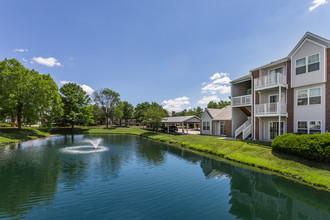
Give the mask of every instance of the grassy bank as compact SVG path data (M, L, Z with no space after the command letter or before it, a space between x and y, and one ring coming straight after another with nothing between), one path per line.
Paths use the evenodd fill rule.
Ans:
M127 134L138 135L155 140L177 145L186 148L198 151L206 152L230 160L278 173L304 183L330 191L330 165L328 164L313 162L296 157L283 154L277 154L273 153L269 143L254 141L236 141L222 140L217 137L212 136L190 135L175 135L160 133L155 133L135 127L127 128L121 127L105 129L104 127L81 127L76 129L75 128L75 133L86 134ZM62 128L58 129L53 129L52 134L71 134L71 130L66 128ZM36 130L30 129L30 131L38 132L33 135L47 135L47 133ZM0 130L0 144L3 137Z
M16 143L29 140L45 137L49 136L51 134L47 132L40 130L36 128L25 128L19 131L17 128L0 128L0 145L3 145L12 143Z

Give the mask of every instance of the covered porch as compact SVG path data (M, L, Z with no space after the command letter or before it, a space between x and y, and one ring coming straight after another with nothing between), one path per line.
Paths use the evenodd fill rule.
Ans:
M161 122L166 124L167 128L167 133L170 133L170 126L177 125L178 123L181 127L181 133L184 134L188 134L189 128L189 124L194 124L194 128L196 124L200 124L200 118L199 118L196 116L179 116L177 117L169 117L163 118ZM180 132L180 130L177 131ZM186 129L186 133L185 131Z

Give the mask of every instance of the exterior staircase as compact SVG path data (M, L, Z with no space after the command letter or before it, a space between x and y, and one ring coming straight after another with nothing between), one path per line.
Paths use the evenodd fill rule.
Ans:
M235 138L238 138L236 137L241 136L243 140L244 140L252 134L252 126L251 117L248 117L248 120L238 128L236 129L235 134Z

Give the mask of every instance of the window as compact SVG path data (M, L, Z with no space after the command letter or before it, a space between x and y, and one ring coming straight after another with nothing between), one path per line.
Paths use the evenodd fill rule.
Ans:
M308 59L308 72L310 72L315 71L320 69L319 54L314 54L316 55L309 56Z
M308 121L298 121L298 130L296 130L300 133L308 134L321 133L321 121L309 121L309 124Z
M307 121L298 121L298 131L297 129L298 133L300 133L308 134L308 132Z
M297 75L301 74L306 73L306 58L302 58L297 60L296 61L296 75Z
M310 125L309 132L311 134L317 133L321 133L321 122L319 121L310 121Z
M203 130L210 130L210 122L203 122Z
M309 102L310 106L312 104L321 104L321 88L312 88L314 89L310 89Z
M309 89L299 90L298 93L297 105L308 105L321 104L321 88L313 88Z
M298 91L298 105L308 105L308 94L307 90L302 90Z

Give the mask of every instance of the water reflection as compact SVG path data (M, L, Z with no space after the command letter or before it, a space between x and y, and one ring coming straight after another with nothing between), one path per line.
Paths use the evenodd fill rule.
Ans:
M51 207L56 198L86 187L86 183L102 181L106 184L98 190L105 190L101 193L112 193L121 188L112 188L108 185L117 179L119 184L132 184L127 186L134 188L137 184L127 175L127 171L136 178L147 173L144 168L154 167L179 173L173 176L179 179L181 174L188 171L182 168L189 167L189 171L199 172L203 175L188 185L183 185L170 178L165 178L166 182L155 180L163 175L160 170L156 169L159 174L153 176L154 179L146 179L141 188L142 192L141 197L150 190L159 190L163 187L166 192L160 191L157 199L165 198L166 194L170 195L170 184L181 187L180 191L186 190L188 195L193 199L192 203L197 203L205 212L212 211L202 206L211 201L198 201L193 195L199 193L193 190L208 189L207 193L213 193L215 188L229 188L228 193L216 195L217 200L228 197L225 208L230 216L240 219L330 219L330 194L322 191L318 191L282 178L257 172L201 156L197 154L164 144L133 136L119 135L100 135L96 137L104 138L102 144L109 149L103 153L71 155L60 152L63 147L80 145L89 135L68 136L54 137L43 140L38 140L0 148L0 217L24 217L33 211L35 207ZM170 212L164 207L174 198L166 198L165 205L160 202L159 209L164 211L163 217ZM174 171L168 167L179 164L183 167L176 167ZM119 193L118 198L117 204L124 198ZM132 198L135 192L131 192L127 197ZM218 215L208 217L206 212L204 218L213 218ZM102 194L99 199L106 199ZM213 202L220 206L225 204ZM177 180L186 184L185 180ZM151 185L154 183L160 184L159 186ZM129 193L129 190L125 188L125 193ZM121 182L123 177L126 182ZM149 188L143 188L145 184ZM211 187L207 189L206 184ZM197 218L195 215L190 218ZM187 202L187 197L183 199ZM107 210L110 205L106 205Z
M203 157L201 161L201 167L206 177L209 177L225 175L230 177L230 202L231 206L229 212L240 219L326 219L330 219L330 211L329 207L330 201L330 193L310 189L309 187L295 183L273 175L267 175L235 166Z

